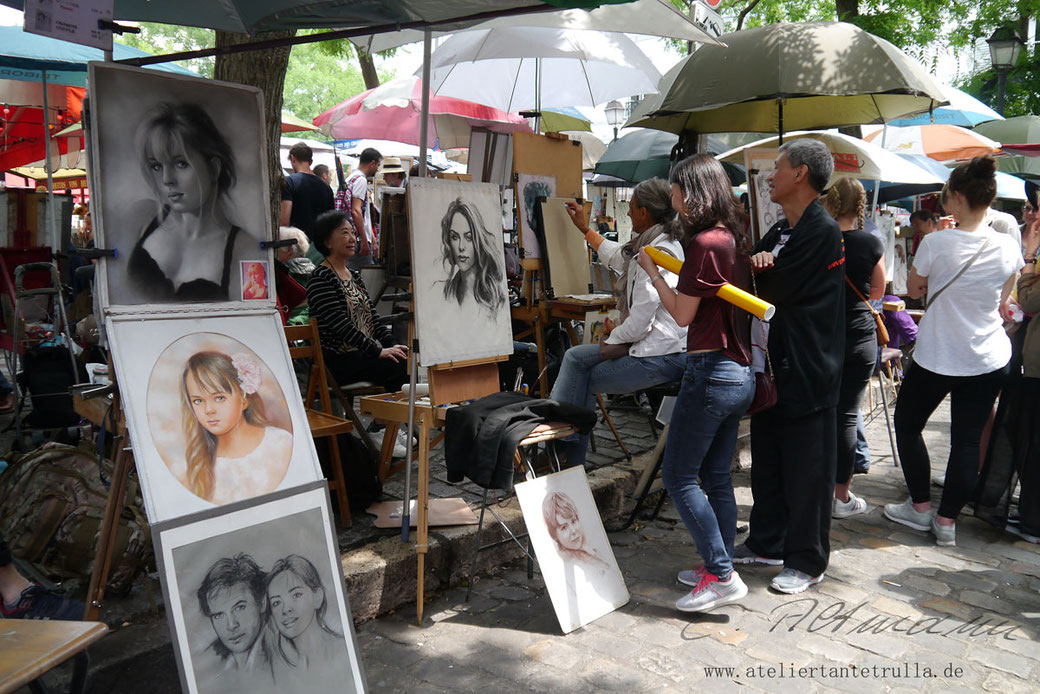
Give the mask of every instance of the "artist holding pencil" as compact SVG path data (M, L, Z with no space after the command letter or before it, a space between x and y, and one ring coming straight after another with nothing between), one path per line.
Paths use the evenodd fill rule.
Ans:
M744 238L747 218L720 163L710 155L698 154L677 163L670 175L673 208L679 212L687 237L685 256L676 292L664 281L651 257L641 249L638 264L648 273L664 307L681 327L688 326L686 364L682 384L672 415L662 469L663 482L704 560L704 566L679 572L678 580L694 589L676 602L677 610L702 613L742 599L748 590L733 567L732 557L736 532L737 510L730 472L740 418L753 400L754 386L751 362L749 314L715 295L725 283L750 291L751 268Z

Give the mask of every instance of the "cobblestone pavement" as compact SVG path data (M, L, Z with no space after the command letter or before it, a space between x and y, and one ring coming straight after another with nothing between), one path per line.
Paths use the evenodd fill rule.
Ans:
M870 503L869 513L832 523L832 562L823 583L797 596L780 595L767 588L778 567L740 567L750 593L742 602L706 615L683 615L672 606L683 591L674 574L696 562L695 546L668 502L659 518L610 537L632 597L628 605L565 637L560 631L540 574L528 581L522 562L504 568L475 582L472 600L464 602L465 588L453 589L428 601L425 624L415 627L414 604L360 626L357 635L372 692L456 692L486 690L549 692L688 692L700 689L713 692L1035 692L1040 671L1040 555L1035 547L969 516L958 521L958 547L937 548L932 537L885 520L880 507L907 497L901 472L893 464L882 417L867 426L874 462L869 475L856 475L853 489ZM948 410L943 407L933 418L926 433L936 473L948 452ZM741 522L746 522L752 504L747 471L734 475Z

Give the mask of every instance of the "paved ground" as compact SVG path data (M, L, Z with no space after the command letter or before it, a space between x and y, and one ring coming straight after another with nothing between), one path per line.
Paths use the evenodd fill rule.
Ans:
M709 615L682 615L672 605L683 591L673 576L696 561L696 550L669 503L659 519L610 537L632 597L629 605L569 635L562 636L541 577L529 581L520 562L476 582L470 603L463 602L465 589L453 589L429 602L423 627L414 626L414 604L361 626L357 635L372 692L462 692L493 687L504 691L599 692L781 691L786 692L1038 692L1040 605L1040 555L1035 547L970 517L960 521L956 548L938 548L931 537L885 520L879 506L906 498L902 474L893 467L882 419L867 428L875 463L869 475L856 477L853 488L872 505L867 515L834 522L832 562L825 581L802 595L784 596L767 589L776 567L744 567L740 573L751 590L743 602ZM936 470L947 454L948 409L935 415L927 431ZM746 521L752 504L747 472L735 475L741 521Z

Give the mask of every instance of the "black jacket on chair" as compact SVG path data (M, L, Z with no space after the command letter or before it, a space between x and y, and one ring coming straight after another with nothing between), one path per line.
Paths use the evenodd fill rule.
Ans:
M548 399L534 399L516 392L500 392L478 399L467 405L451 408L446 414L445 455L449 482L456 483L467 477L476 484L484 488L511 490L513 482L514 454L519 443L540 424L551 421L573 424L583 434L588 434L594 428L597 418L593 410Z

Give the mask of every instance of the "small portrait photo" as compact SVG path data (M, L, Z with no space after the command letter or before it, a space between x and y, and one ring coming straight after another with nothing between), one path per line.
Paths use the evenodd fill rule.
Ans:
M241 274L242 280L241 295L242 301L263 300L269 299L269 284L268 265L266 261L241 261Z
M410 215L412 258L417 259L412 265L419 339L422 346L420 361L425 366L453 361L511 354L513 348L498 190L494 184L428 179L413 179L407 189L409 209L444 210L439 214Z
M293 449L293 433L286 400L270 368L242 342L223 334L204 332L185 336L169 345L156 360L149 380L147 406L149 425L156 448L170 470L184 487L207 502L220 505L275 491L287 472Z
M94 220L100 247L118 250L118 257L104 259L100 279L102 300L106 307L148 304L235 302L248 279L242 276L245 261L269 261L271 251L260 249L260 241L271 239L261 93L253 88L129 67L91 63L88 83L95 127L90 131L96 159L91 182L99 212Z
M276 313L230 315L182 316L144 319L127 316L109 317L107 328L148 518L157 522L310 482L322 478L280 320Z
M220 515L209 512L158 526L155 533L170 620L184 691L198 694L316 692L364 692L362 675L336 546L331 533L325 486L321 482L236 505Z
M595 620L627 603L629 595L606 534L583 468L576 467L517 484L515 488L544 580L563 633L568 633Z

